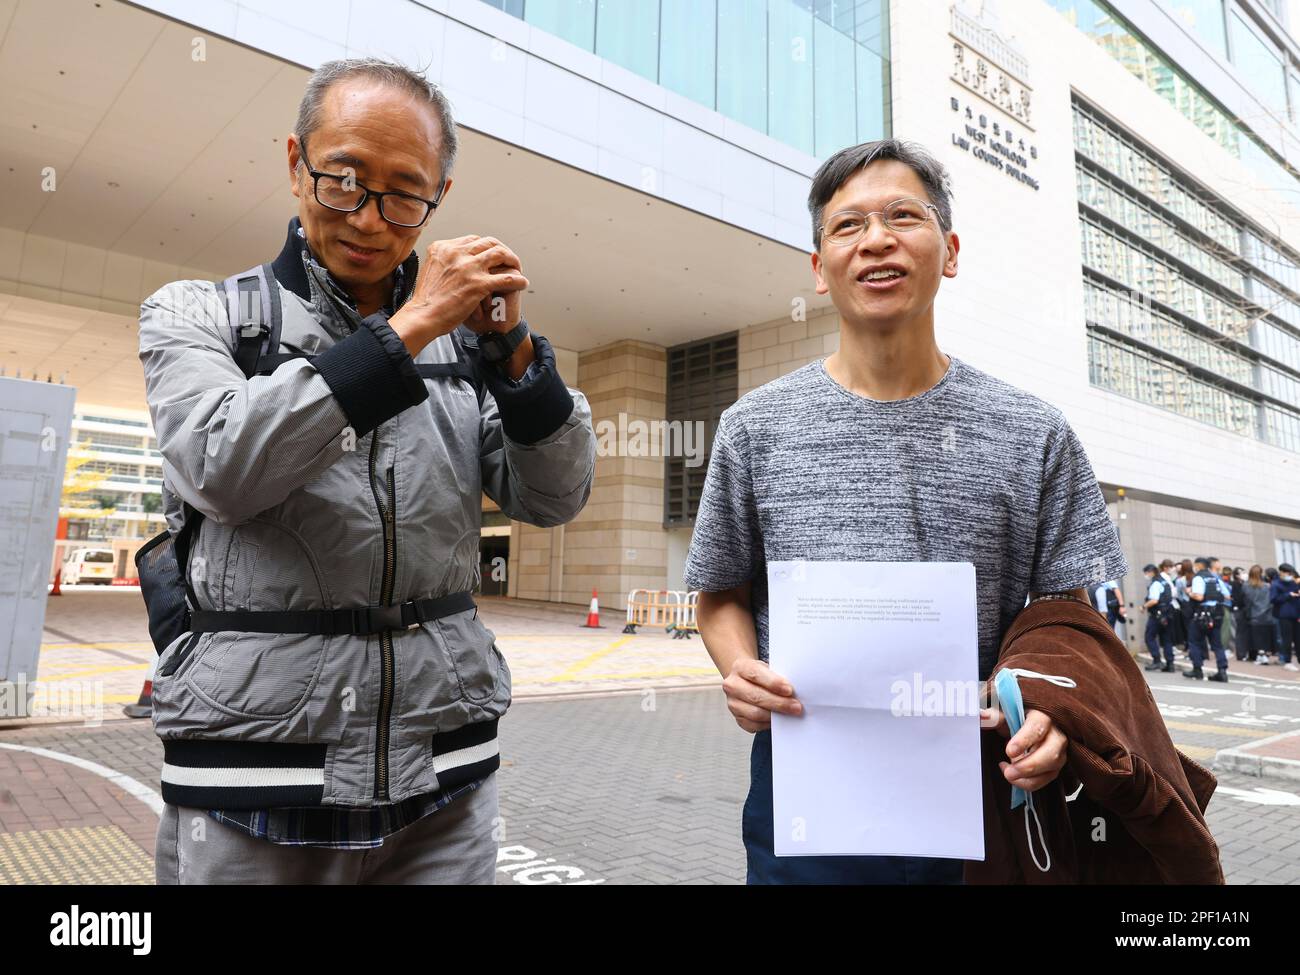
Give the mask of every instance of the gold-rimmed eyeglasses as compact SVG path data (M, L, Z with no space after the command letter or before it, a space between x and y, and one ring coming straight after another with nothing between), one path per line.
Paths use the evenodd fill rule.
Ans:
M909 232L926 224L930 218L929 210L934 210L936 222L939 210L934 204L914 198L902 198L891 203L879 211L864 212L853 210L841 210L830 215L821 228L823 240L838 246L846 246L856 243L866 231L872 215L880 214L886 227L896 232Z

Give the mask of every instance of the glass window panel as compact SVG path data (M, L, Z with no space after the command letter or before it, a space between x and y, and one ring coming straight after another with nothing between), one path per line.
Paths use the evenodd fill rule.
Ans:
M813 24L815 79L815 155L824 159L842 148L856 144L855 92L856 46L850 36L818 19Z
M594 51L596 9L595 0L527 0L524 12L524 19L538 28L570 42L588 51Z
M1228 19L1233 55L1233 62L1239 74L1257 97L1281 119L1287 116L1286 84L1282 61L1277 52L1261 38L1246 22L1240 13L1234 10ZM1245 121L1263 121L1246 119Z
M854 35L858 44L880 57L887 59L889 55L889 35L888 0L858 0L854 3L855 17L855 26Z
M660 84L686 97L711 108L715 107L716 45L717 13L715 0L661 0L660 25Z
M763 4L754 0L718 0L717 17L717 111L762 132L767 132L768 90L767 49L768 43L766 10Z
M890 132L890 105L889 62L860 44L855 46L857 105L857 139L858 143L886 138Z
M813 19L811 12L788 0L768 0L768 134L808 154L815 154L814 128Z
M659 32L659 0L599 0L596 21L596 44L595 53L652 81L658 80Z
M1215 53L1225 57L1227 53L1223 4L1222 0L1170 0L1170 5L1178 18L1208 47Z
M1163 97L1194 124L1261 177L1268 188L1288 200L1295 192L1297 177L1255 139L1252 132L1225 113L1189 78L1131 30L1107 5L1096 0L1048 0L1052 5L1129 71ZM1278 56L1233 12L1228 21L1228 31L1238 69L1268 93L1259 95L1282 118L1287 113L1286 83ZM1130 178L1127 168L1108 167L1147 192L1142 183ZM1239 48L1252 48L1248 61L1239 61ZM1258 44L1267 54L1262 59L1254 49ZM1246 32L1241 45L1237 44L1237 32Z

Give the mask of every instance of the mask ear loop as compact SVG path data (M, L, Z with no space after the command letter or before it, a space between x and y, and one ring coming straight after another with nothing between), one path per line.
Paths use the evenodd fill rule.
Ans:
M1024 814L1028 847L1035 866L1043 873L1049 872L1051 864L1050 851L1045 839L1040 819L1035 808L1032 793L1026 793L1027 800ZM1026 669L1009 668L1017 678L1021 677L1045 680L1055 685L1072 689L1078 685L1072 678L1056 675L1047 675ZM1029 824L1031 814L1037 828L1039 844L1042 848L1046 864L1040 863ZM1071 799L1077 796L1082 789L1082 784L1079 789Z
M1042 674L1031 670L1016 668L1011 668L1012 672L1019 677L1024 677L1044 680L1061 687L1070 688L1074 688L1078 685L1073 679L1063 676Z
M1035 865L1041 872L1046 873L1050 870L1051 863L1050 852L1044 837L1041 822L1036 811L1032 793L1029 793L1025 811L1025 820L1028 848ZM1046 861L1045 865L1040 863L1034 846L1033 837L1029 827L1029 821L1031 813L1037 827L1039 842L1042 847Z

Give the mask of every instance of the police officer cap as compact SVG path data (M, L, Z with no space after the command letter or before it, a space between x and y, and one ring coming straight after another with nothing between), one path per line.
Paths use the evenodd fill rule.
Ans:
M1158 572L1157 566L1149 563L1143 569L1144 572Z

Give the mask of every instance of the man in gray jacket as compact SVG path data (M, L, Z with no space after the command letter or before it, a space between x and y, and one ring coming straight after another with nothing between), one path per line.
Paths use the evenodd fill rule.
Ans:
M282 317L278 348L248 363L236 362L229 307L210 281L175 281L144 300L140 323L140 356L164 470L166 514L173 533L190 517L199 525L185 560L194 603L189 629L162 650L153 687L154 724L165 750L156 864L158 883L493 882L497 842L497 723L510 703L510 671L473 605L483 492L513 519L544 527L564 523L580 512L590 492L596 447L587 400L560 379L550 345L520 318L520 295L529 286L518 257L496 238L472 236L434 242L420 262L414 250L421 227L448 193L457 137L446 100L425 78L398 65L361 59L324 64L310 79L288 147L290 186L299 203L283 249L265 275Z

